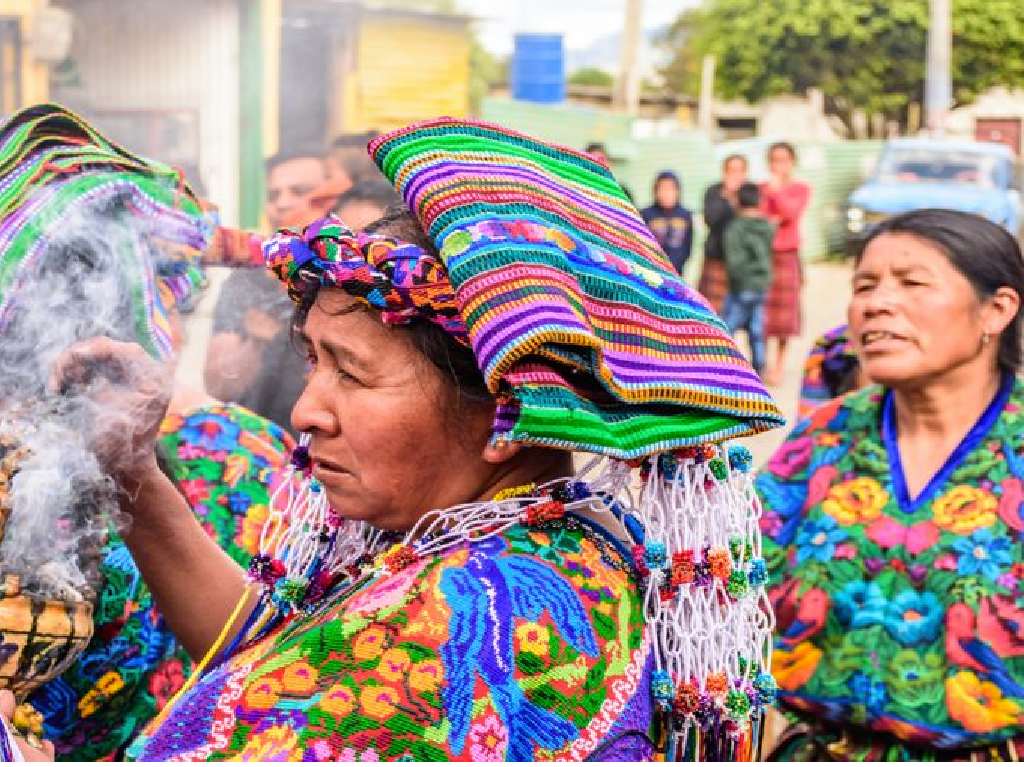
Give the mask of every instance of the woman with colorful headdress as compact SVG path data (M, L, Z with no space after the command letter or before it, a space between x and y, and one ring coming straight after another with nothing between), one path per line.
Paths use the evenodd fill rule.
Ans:
M296 330L309 355L310 373L292 421L306 436L292 458L294 475L275 484L271 515L247 575L208 540L148 457L125 470L134 525L127 540L171 625L202 667L189 689L170 704L132 749L139 759L480 760L702 758L751 758L757 743L762 710L775 694L764 654L769 633L748 450L719 443L779 425L778 409L704 300L684 285L607 169L580 153L481 123L440 118L374 139L370 153L413 211L390 214L358 236L333 217L271 240L265 248L267 262L297 304ZM72 349L61 363L65 379L84 377L98 359L145 359L132 346L96 338ZM598 456L574 472L572 452Z
M181 314L190 311L205 281L199 261L208 248L210 225L195 196L173 168L136 156L112 143L77 116L55 105L42 105L19 112L0 128L0 365L0 422L5 401L28 397L44 398L47 366L64 345L102 332L139 343L151 358L172 363L183 341ZM44 718L44 732L61 759L90 760L120 758L125 746L183 684L192 664L161 617L122 539L112 533L102 548L93 613L95 629L92 641L69 669L31 694L30 701ZM204 530L243 567L256 550L259 528L267 514L266 475L284 465L293 442L280 428L240 408L222 405L177 384L169 413L158 433L164 468L188 500Z

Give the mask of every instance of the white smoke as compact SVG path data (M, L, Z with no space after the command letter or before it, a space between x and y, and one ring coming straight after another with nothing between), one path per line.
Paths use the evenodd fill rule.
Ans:
M127 212L123 200L113 200L64 217L49 231L46 249L16 289L16 304L6 320L0 340L0 435L10 434L28 453L18 464L9 488L10 513L0 550L0 573L20 575L25 592L49 600L90 598L99 586L98 566L104 541L111 531L124 532L126 520L119 510L116 483L104 467L116 463L109 451L130 450L134 416L123 399L109 397L109 381L123 380L123 371L99 369L90 372L87 382L53 392L47 386L56 358L75 342L102 335L129 342L137 339L142 287L147 279L152 289L152 262L157 247L151 223ZM96 454L102 441L102 461ZM121 435L113 444L109 435Z

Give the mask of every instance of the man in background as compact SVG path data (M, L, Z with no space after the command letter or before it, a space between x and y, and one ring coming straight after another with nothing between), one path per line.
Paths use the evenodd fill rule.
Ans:
M268 222L272 230L287 226L302 226L317 218L311 205L314 196L327 182L326 164L319 151L302 149L289 152L282 152L269 159L266 164L266 196L265 211Z

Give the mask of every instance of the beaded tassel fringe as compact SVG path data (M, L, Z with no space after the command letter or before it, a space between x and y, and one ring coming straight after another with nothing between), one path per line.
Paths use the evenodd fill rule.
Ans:
M743 446L687 448L631 462L596 457L573 477L541 485L515 488L487 502L465 504L426 514L401 540L361 523L343 520L330 506L318 481L309 474L308 439L304 437L293 456L291 469L271 497L271 512L249 574L262 588L262 604L232 647L296 609L313 609L331 583L360 578L370 564L378 574L394 573L420 559L461 544L498 535L515 525L542 526L577 511L604 507L623 524L632 541L633 565L638 575L655 666L651 679L658 750L667 761L755 761L765 707L775 702L776 688L769 669L773 617L764 586L767 575L758 524L760 506L749 473L752 457Z

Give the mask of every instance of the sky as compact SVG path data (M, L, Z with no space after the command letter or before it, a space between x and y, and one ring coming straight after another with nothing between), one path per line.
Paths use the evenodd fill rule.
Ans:
M624 24L625 0L457 0L459 9L480 19L477 26L481 43L494 54L503 55L512 52L513 36L516 32L559 32L565 35L565 47L571 50L585 48L594 41L622 30ZM698 0L643 0L643 25L644 29L668 24L683 10L698 4Z

